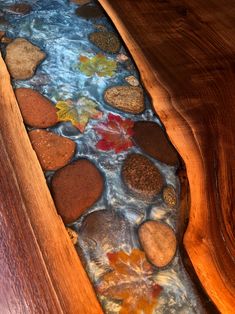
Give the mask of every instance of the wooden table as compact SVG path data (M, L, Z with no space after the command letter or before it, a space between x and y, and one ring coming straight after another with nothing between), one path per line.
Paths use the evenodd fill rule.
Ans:
M190 0L186 1L164 0L100 0L116 26L130 51L140 71L142 81L150 95L157 113L161 119L171 140L185 162L190 185L191 197L190 219L184 243L198 276L207 292L222 313L233 313L235 306L235 216L234 212L235 202L234 196L235 192L235 78L234 72L235 50L235 2L231 0ZM0 58L0 199L0 313L103 313L94 292L60 218L56 213L46 182L34 152L31 147L10 83L9 76L2 58Z

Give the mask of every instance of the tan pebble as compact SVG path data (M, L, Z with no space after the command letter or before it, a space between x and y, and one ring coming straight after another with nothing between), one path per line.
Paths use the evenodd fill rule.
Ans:
M125 80L129 85L133 86L137 87L135 86L139 86L139 81L135 76L132 75L127 77L126 76Z
M163 223L155 221L147 221L139 227L138 233L141 245L145 252L147 257L151 263L158 267L164 267L168 265L172 260L175 254L177 244L176 237L172 229L167 225Z
M78 241L78 236L77 232L72 229L68 227L66 229L71 240L74 245L76 245Z
M145 107L144 102L144 97L142 88L138 87L128 86L114 86L107 89L104 94L104 98L107 103L111 106L115 108L125 112L134 114L138 114L144 111Z
M16 38L7 46L6 51L6 56L5 61L11 75L14 79L24 80L32 77L38 65L44 60L46 56L44 52L42 52L39 48L23 38Z
M128 56L127 56L124 54L118 54L116 58L117 61L121 63L124 62L125 62L129 59Z
M175 187L168 185L170 186L166 186L163 190L163 199L166 204L171 207L175 207L177 203L177 197L176 192L174 188Z
M70 0L70 2L81 5L83 5L87 4L91 2L91 0Z

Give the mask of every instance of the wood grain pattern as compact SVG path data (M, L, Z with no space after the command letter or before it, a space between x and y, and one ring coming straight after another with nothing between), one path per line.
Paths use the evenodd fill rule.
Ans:
M185 162L191 191L191 203L189 224L184 239L184 244L199 278L207 292L222 313L234 313L235 305L235 200L235 135L235 76L234 72L235 50L235 2L231 0L185 0L140 0L136 1L128 0L119 1L113 0L98 0L102 5L114 23L130 51L140 72L143 83L152 98L154 108L162 121L171 140Z
M42 171L25 129L10 82L10 78L3 60L0 55L0 105L1 109L0 122L0 247L0 314L17 313L79 313L96 314L103 312L76 252L69 238L63 223L57 214Z

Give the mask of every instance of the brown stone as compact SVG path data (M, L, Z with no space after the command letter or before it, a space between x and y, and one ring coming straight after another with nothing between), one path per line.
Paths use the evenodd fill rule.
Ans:
M135 153L128 155L123 165L122 170L122 176L123 180L130 190L142 197L147 198L152 198L156 196L162 190L163 184L163 178L160 172L157 167L153 163L153 162L144 156L139 154Z
M18 3L20 4L15 4L8 7L7 9L10 13L17 14L25 15L31 12L32 8L31 5L30 5L26 3Z
M15 94L23 117L24 123L32 127L45 128L55 125L59 121L56 113L56 109L51 102L37 91L29 88L19 88L15 90Z
M56 170L64 166L69 163L73 156L75 151L76 145L72 140L66 138L45 130L33 130L29 132L29 136L33 147L36 153L40 163L43 170L48 171Z
M98 201L102 194L104 186L104 182L103 177L101 173L93 163L86 159L81 159L57 171L52 180L52 193L58 213L60 214L63 220L66 224L71 223L78 219L84 212Z
M172 166L174 165L178 165L179 161L177 152L162 129L157 123L145 121L139 121L134 124L134 133L133 138L136 144L148 154L152 157L162 162Z
M72 229L68 227L66 229L70 238L72 243L74 244L72 245L76 245L78 241L78 236L77 232Z
M4 37L5 33L5 31L0 31L0 40Z
M94 32L90 34L89 35L89 39L92 43L105 52L110 53L116 53L120 50L121 44L118 38L113 32L105 31L101 31L97 32Z
M3 36L0 41L2 42L0 43L6 44L6 45L10 43L15 39L11 38L8 38L10 37Z
M91 5L85 5L76 9L76 14L80 17L87 19L101 18L103 15L103 11L99 6Z
M176 250L177 243L175 235L172 229L167 225L163 223L155 221L147 221L139 227L138 233L141 245L145 252L147 257L151 263L158 267L164 267L168 265L172 260L175 254Z
M32 77L37 67L46 57L45 53L41 51L38 47L32 44L24 38L16 38L7 46L6 51L6 56L5 61L7 65L9 71L11 75L14 79L24 80Z
M70 0L70 2L81 5L83 5L87 4L91 2L91 0Z
M128 113L137 114L141 113L145 108L144 101L144 97L142 88L138 87L128 86L114 86L107 89L104 94L104 98L107 103L111 106L115 108Z
M163 190L163 199L166 204L171 207L175 207L177 204L177 197L176 192L174 188L175 187L168 185L170 186L166 186Z

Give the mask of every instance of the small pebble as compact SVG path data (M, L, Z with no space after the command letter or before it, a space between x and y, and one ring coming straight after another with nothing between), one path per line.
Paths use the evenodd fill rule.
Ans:
M0 40L4 37L5 33L5 31L0 31Z
M160 161L169 165L174 166L178 165L179 161L177 152L167 137L167 136L163 130L158 124L154 122L144 121L139 121L134 124L133 132L134 131L133 138L136 144L145 152L152 157Z
M92 43L105 52L110 53L115 53L119 51L121 46L121 44L118 38L113 32L104 31L100 31L98 32L94 32L90 34L89 35L89 39Z
M20 108L23 117L24 123L31 127L44 128L50 127L54 125L58 122L57 112L51 101L50 101L45 97L35 90L28 88L19 88L15 90L16 98Z
M84 5L89 3L92 1L90 0L70 0L70 2L80 5Z
M84 5L76 9L76 14L80 17L87 19L92 19L101 18L103 15L103 10L99 6L91 5Z
M6 45L11 43L11 42L15 39L11 38L5 36L3 37L2 37L0 41L2 42L0 43L6 44Z
M139 87L139 81L135 76L131 75L127 77L126 76L125 80L129 85L137 87L138 85Z
M71 223L77 220L83 213L97 202L101 196L104 188L104 180L102 175L95 165L87 159L80 159L68 165L63 168L58 170L53 177L51 183L52 193L58 213L60 214L65 224Z
M77 232L72 229L68 227L66 229L71 240L74 246L75 245L76 245L78 241L78 236Z
M174 188L175 187L168 185L170 186L166 186L163 190L163 199L166 204L167 205L171 207L175 207L177 203L177 197L176 192Z
M140 243L145 252L147 257L152 264L158 267L164 267L168 265L172 260L175 254L177 244L176 237L172 229L167 225L163 223L155 221L145 221L139 228L138 232Z
M127 56L124 54L118 54L116 58L117 62L123 63L124 62L125 62L129 59L128 56Z
M31 12L32 8L31 5L30 5L26 3L18 3L20 4L15 4L8 7L7 10L9 12L15 14L25 15Z
M76 144L71 140L53 133L54 132L49 132L45 130L33 130L29 132L29 136L33 147L36 153L42 168L45 171L54 171L64 166L69 163L73 156L75 152Z
M122 177L124 182L131 191L140 196L144 198L151 199L161 192L163 185L163 178L160 172L157 167L153 163L153 162L144 156L139 154L134 153L128 155L123 164L122 171Z
M104 98L107 103L111 106L115 108L124 112L135 114L137 114L142 113L145 108L144 101L144 97L142 88L138 87L128 86L114 86L107 89L104 94Z
M7 44L5 62L6 62L8 69L11 75L14 79L23 80L29 79L33 76L36 69L39 64L44 60L46 56L44 52L42 52L39 48L23 38L15 38L8 46Z

